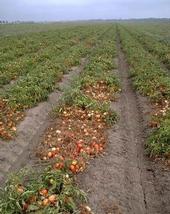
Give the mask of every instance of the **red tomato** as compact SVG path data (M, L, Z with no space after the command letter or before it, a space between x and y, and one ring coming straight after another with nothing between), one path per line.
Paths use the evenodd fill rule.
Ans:
M83 147L82 143L78 143L77 146L79 149L83 148Z
M94 147L97 152L99 151L99 145L97 144L95 144Z
M46 189L42 189L42 191L41 189L39 193L41 194L39 195L46 196L48 195L48 190Z
M74 165L70 165L70 170L74 173L76 173L76 167Z
M54 195L49 196L48 201L49 199L50 203L55 203L57 199L57 196L53 194Z

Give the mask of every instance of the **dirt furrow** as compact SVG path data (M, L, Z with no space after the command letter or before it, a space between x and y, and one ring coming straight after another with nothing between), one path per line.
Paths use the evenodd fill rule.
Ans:
M159 167L145 158L144 151L144 143L146 136L145 120L148 119L144 116L149 110L149 108L146 100L135 93L132 86L128 71L128 66L125 60L124 54L121 50L120 42L118 40L118 74L122 83L122 93L117 103L112 103L112 107L119 115L119 121L117 125L108 131L109 139L109 143L105 155L90 162L89 167L85 172L78 176L78 182L82 188L88 192L89 203L95 214L122 214L120 213L129 214L159 214L168 213L169 207L169 187L168 180L170 177L169 172L156 168Z
M63 94L63 89L69 87L71 82L83 69L86 63L86 59L82 59L81 65L77 67L73 67L69 73L64 75L62 81L59 83L57 83L57 87L61 90L56 89L55 91L50 94L48 100L39 104L35 107L27 111L25 119L18 125L17 130L17 135L16 139L10 142L5 142L0 140L0 184L3 185L5 180L10 173L19 169L26 165L30 158L31 153L37 145L41 136L46 128L49 126L51 120L49 114L52 111L53 107L57 105L60 99Z
M131 121L131 125L127 126L132 128L132 133L134 133L134 137L136 135L136 144L131 143L131 148L136 146L136 160L138 163L140 178L139 182L141 185L143 192L143 197L145 208L141 213L154 214L162 214L170 212L170 171L160 164L152 161L145 155L145 151L144 146L147 136L150 131L148 128L148 122L150 118L149 112L152 111L151 105L149 103L146 98L143 97L133 91L131 80L129 79L128 68L123 52L121 50L121 46L118 40L119 64L119 71L125 71L120 73L122 81L123 86L125 90L125 96L127 100L129 97L134 104L131 107L131 115L130 113ZM131 91L131 96L127 97L127 91ZM124 117L127 113L123 111ZM126 112L129 109L125 109ZM135 132L135 126L136 128L136 134ZM136 213L135 211L130 213ZM133 106L136 106L134 109ZM127 83L127 87L125 86Z

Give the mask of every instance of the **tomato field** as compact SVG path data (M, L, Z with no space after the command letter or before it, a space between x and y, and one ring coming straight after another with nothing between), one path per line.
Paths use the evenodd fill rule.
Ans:
M166 22L123 22L109 22L57 24L12 24L0 25L0 182L2 187L0 191L0 213L6 214L23 213L79 214L138 213L168 213L170 209L170 98L170 24Z

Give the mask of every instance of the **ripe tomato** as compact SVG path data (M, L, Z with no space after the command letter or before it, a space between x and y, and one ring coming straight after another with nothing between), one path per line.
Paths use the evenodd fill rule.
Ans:
M80 168L79 165L77 165L75 166L76 172L78 172Z
M84 153L84 149L82 147L80 150L80 153Z
M45 196L49 195L48 194L48 190L47 189L43 189L39 191L40 195Z
M58 163L57 163L53 166L57 169L61 168L60 167L60 164Z
M49 204L49 199L44 199L42 204L44 205L42 206L48 206Z
M48 158L52 158L53 157L53 153L52 152L48 152Z
M70 165L70 170L74 173L76 173L76 167L74 165Z
M95 149L98 153L99 149L99 145L96 143L94 146Z
M57 196L53 194L54 195L49 196L49 198L48 199L50 203L55 203L57 199Z
M65 165L61 162L57 163L54 165L54 168L58 169L62 169L64 166Z
M86 153L89 154L90 154L91 150L91 148L90 147L86 147Z
M82 143L77 143L77 147L80 149L84 147L83 146Z

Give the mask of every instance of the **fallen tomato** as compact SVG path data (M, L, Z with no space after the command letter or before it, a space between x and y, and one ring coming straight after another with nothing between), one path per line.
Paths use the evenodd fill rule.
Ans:
M54 203L57 201L57 197L54 193L53 195L49 196L48 201L49 199L49 202L53 204Z
M44 207L45 206L48 206L50 202L49 199L44 199L42 203Z
M48 152L48 156L47 154L48 158L52 158L53 157L53 153L52 152Z
M48 195L48 190L47 189L43 189L39 191L39 194L45 197Z
M74 165L70 165L70 170L74 173L76 173L76 166Z

